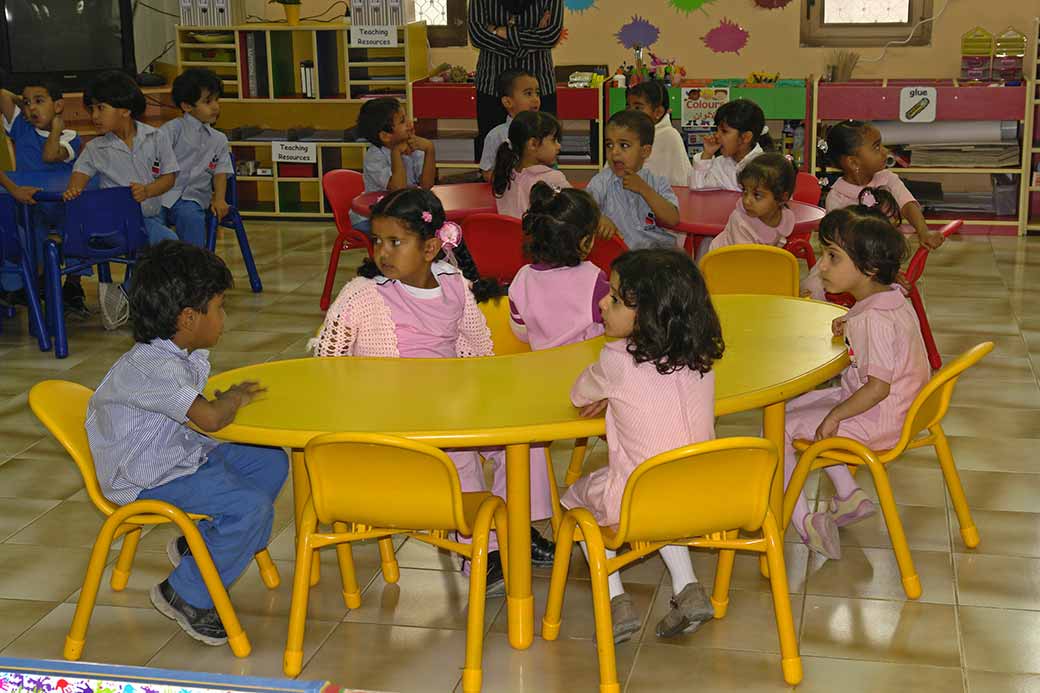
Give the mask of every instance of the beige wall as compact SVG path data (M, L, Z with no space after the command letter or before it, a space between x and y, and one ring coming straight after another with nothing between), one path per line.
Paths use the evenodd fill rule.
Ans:
M781 10L761 10L750 0L719 0L687 15L673 9L667 0L655 0L651 5L621 0L597 0L596 7L581 13L565 11L565 25L570 37L553 52L556 64L605 63L615 68L622 60L631 60L631 53L618 44L613 34L636 13L662 29L660 38L652 48L658 56L677 59L691 77L741 77L753 71L781 72L782 76L795 78L822 72L829 49L799 48L799 13L804 0L793 0ZM997 34L1010 25L1027 34L1040 7L1035 0L948 0L950 7L936 23L930 47L890 48L883 61L859 66L854 77L952 77L959 72L959 36L978 24ZM750 31L750 43L738 54L716 54L702 44L700 37L726 17ZM461 64L473 69L477 52L469 47L432 50L433 63L447 62ZM264 0L248 0L251 13L274 18L281 15L281 7L266 5ZM304 0L303 15L325 10L332 0ZM863 61L878 56L881 48L860 48ZM935 0L935 6L940 9L947 0Z

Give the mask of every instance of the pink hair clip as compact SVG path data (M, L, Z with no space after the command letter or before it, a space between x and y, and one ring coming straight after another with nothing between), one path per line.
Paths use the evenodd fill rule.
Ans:
M865 190L860 196L860 203L869 208L871 208L877 205L877 201L876 198L871 191Z
M421 217L424 222L428 223L432 222L432 213L429 211L422 211Z
M436 231L436 236L441 242L444 249L448 251L458 246L462 238L462 231L459 225L451 221L447 221Z

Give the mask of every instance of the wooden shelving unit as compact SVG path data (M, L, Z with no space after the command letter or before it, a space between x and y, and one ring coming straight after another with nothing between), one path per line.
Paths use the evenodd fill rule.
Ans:
M926 222L940 224L955 218L964 218L966 225L998 227L1013 227L1020 235L1034 227L1025 198L1028 193L1031 160L1036 158L1038 143L1033 142L1033 125L1036 106L1036 85L1027 71L1025 84L1017 86L998 86L962 84L955 80L861 80L844 83L821 83L818 79L814 81L810 143L815 143L821 134L821 124L852 118L867 121L898 121L899 95L904 86L934 86L937 91L937 106L936 121L1002 120L1019 122L1021 136L1021 156L1018 165L1006 167L910 167L892 169L900 175L930 174L939 175L976 174L1007 174L1018 176L1020 201L1017 214L1006 216L979 214L927 214ZM817 149L813 146L810 153L811 165L810 170L824 172L833 170L819 167ZM1035 227L1040 230L1040 218Z
M1040 184L1032 185L1033 173L1040 173L1040 17L1036 17L1033 22L1032 33L1029 40L1028 54L1024 69L1025 77L1029 80L1026 129L1023 144L1024 148L1029 147L1023 154L1026 165L1019 205L1024 221L1023 233L1040 232Z
M279 23L252 23L230 27L177 26L177 49L178 71L194 66L207 67L222 77L225 91L218 128L230 133L247 126L276 131L300 128L341 131L353 128L363 102L382 95L395 96L405 104L408 116L412 118L412 83L427 76L429 57L425 22L415 22L398 27L398 47L360 48L350 46L349 22L304 22L295 26ZM326 171L342 168L361 170L367 142L350 141L316 141L317 159L306 176L279 173L283 166L272 162L272 142L264 139L228 139L237 161L252 160L271 171L271 176L251 175L238 177L239 196L243 216L298 218L332 218L331 210L321 191L321 178ZM300 67L303 61L313 64L314 89L312 98L306 95ZM227 40L210 43L198 40L198 34L226 34Z

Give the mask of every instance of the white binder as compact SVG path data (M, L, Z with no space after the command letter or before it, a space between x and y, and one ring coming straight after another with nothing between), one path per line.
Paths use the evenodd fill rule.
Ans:
M214 24L215 18L211 0L195 0L197 11L197 26L209 26Z

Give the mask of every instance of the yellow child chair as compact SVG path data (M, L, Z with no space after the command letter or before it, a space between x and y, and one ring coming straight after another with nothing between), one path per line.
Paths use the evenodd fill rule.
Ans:
M700 260L700 268L710 294L761 294L799 297L799 268L797 258L789 252L781 248L757 244L725 246L711 251Z
M79 384L60 380L46 380L34 385L29 394L29 405L36 416L70 455L81 473L88 496L94 504L107 518L100 530L92 551L81 593L63 651L64 658L77 661L82 653L87 631L111 545L118 538L123 537L122 548L113 569L110 585L114 591L121 591L126 587L143 526L175 523L185 537L228 636L229 647L237 657L250 655L251 645L239 622L203 539L194 522L208 518L203 515L189 514L168 503L155 500L137 500L122 506L115 505L104 496L98 483L85 429L86 409L93 391ZM278 571L266 549L254 555L263 581L270 590L280 585Z
M390 537L400 533L471 559L466 655L462 679L463 689L468 693L480 691L488 544L492 521L497 529L505 573L507 554L506 508L503 500L487 492L462 493L455 465L445 453L425 444L385 435L341 433L316 436L305 448L305 463L312 491L297 531L298 541L288 635L283 664L284 674L294 677L300 673L312 565L316 550L336 545L346 606L351 609L359 608L362 599L354 570L350 542L379 538L384 574L390 584L397 582L397 573ZM472 536L473 544L463 544L446 538L451 530ZM318 523L334 528L332 532L319 532Z
M628 480L622 500L619 525L601 528L587 508L576 508L565 512L560 530L541 637L554 641L559 634L564 593L576 529L580 531L587 543L591 576L601 693L615 693L620 690L617 678L607 575L669 544L720 549L712 600L716 618L724 618L728 605L728 593L736 550L764 552L768 565L785 682L794 686L802 680L802 669L791 609L779 521L769 510L769 491L779 469L776 446L762 438L734 437L684 447L655 456L639 465ZM628 542L632 550L607 560L604 548L616 550ZM737 537L738 530L753 536Z
M903 527L897 511L890 482L884 467L900 457L903 451L933 445L959 522L962 539L968 548L976 548L981 541L972 517L941 421L947 412L956 382L962 373L978 362L994 348L993 342L984 342L975 346L937 372L918 394L909 408L899 441L889 450L874 451L856 441L843 437L833 437L813 443L807 440L794 440L794 448L802 453L785 493L783 525L786 529L809 471L842 463L852 466L852 470L865 465L871 473L901 575L904 590L908 598L917 599L922 593L920 580L913 563Z
M530 345L516 337L510 325L509 299L503 296L478 304L490 329L495 356L499 356L530 352ZM580 476L587 446L587 438L575 439L575 441L565 480L566 485L571 485ZM553 504L553 515L552 524L554 531L558 528L560 519L558 498L559 492L555 483L555 473L552 466L551 456L546 448L549 479L553 481L550 487Z

